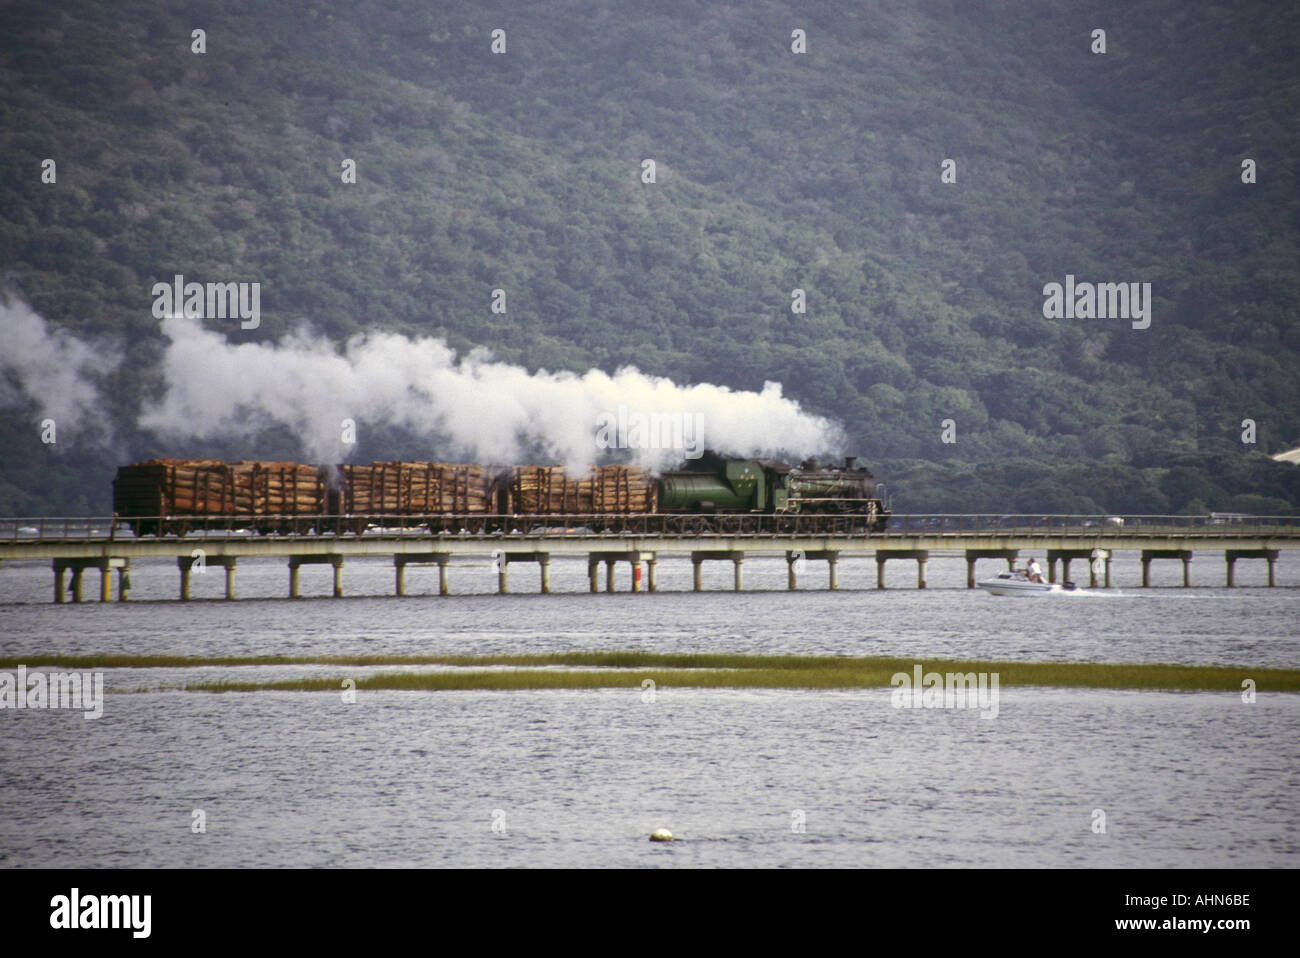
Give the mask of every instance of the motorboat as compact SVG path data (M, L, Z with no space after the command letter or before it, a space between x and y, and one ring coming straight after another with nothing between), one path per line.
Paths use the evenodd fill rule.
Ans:
M1073 582L1053 583L1032 580L1024 571L1013 570L1000 573L995 577L977 582L977 586L992 595L1005 595L1034 596L1075 591L1077 587Z

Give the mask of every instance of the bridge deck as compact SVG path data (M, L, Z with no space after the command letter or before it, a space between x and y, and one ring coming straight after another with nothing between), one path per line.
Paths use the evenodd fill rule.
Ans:
M1111 552L1141 551L1144 586L1152 559L1182 558L1185 583L1190 583L1188 565L1196 552L1222 552L1230 587L1237 559L1266 558L1271 586L1279 550L1300 549L1300 517L1134 517L914 515L892 517L888 531L870 533L854 528L854 516L711 516L728 531L688 529L685 516L604 516L488 517L431 516L439 526L457 531L430 532L417 517L288 517L302 530L292 534L259 534L251 528L268 517L207 520L213 525L184 535L136 536L122 519L94 518L0 519L0 561L52 560L57 601L62 601L63 576L71 570L73 594L80 597L82 572L89 567L101 572L101 598L108 600L110 573L119 571L119 598L128 598L130 559L175 558L181 571L181 598L188 597L190 563L203 562L225 567L228 596L234 597L234 573L239 558L284 557L291 568L291 595L297 592L297 567L304 563L325 562L334 565L335 595L342 595L342 568L347 558L386 557L396 566L398 595L403 591L403 568L410 562L438 563L443 592L447 591L447 565L457 558L491 556L499 565L500 591L507 592L506 573L510 563L540 563L543 591L549 591L549 563L552 557L588 557L593 592L597 589L596 565L608 565L607 586L612 592L614 563L628 561L636 571L633 588L639 588L640 563L649 563L649 589L656 589L656 564L662 557L689 556L696 564L696 584L699 588L699 563L710 560L734 561L736 589L742 589L742 564L747 555L784 555L790 563L790 588L807 561L828 561L831 588L837 587L836 564L840 558L875 558L882 589L885 562L895 558L917 561L919 588L925 588L925 565L931 553L965 554L968 586L974 586L974 561L995 556L1013 562L1019 554L1042 554L1054 582L1058 560L1067 576L1071 559L1090 559L1090 581L1095 586L1102 571L1107 585L1111 584Z

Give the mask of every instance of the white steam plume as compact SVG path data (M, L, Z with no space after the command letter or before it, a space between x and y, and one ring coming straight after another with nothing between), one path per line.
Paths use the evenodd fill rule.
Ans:
M121 360L116 350L79 339L62 330L51 329L43 318L22 301L0 298L0 407L21 405L25 397L36 404L42 417L53 419L57 428L110 439L111 431L107 410L101 404L96 379L115 368Z
M345 461L351 451L341 443L341 422L354 419L359 433L369 422L396 425L432 440L428 458L457 456L480 462L508 463L531 460L530 450L539 447L554 460L576 468L605 458L596 441L598 416L617 417L621 406L630 414L655 415L702 426L702 445L738 455L809 454L840 448L841 434L835 423L803 412L797 403L783 397L778 383L767 383L761 392L736 391L709 384L683 386L624 367L612 375L594 370L584 374L536 372L497 361L481 348L461 358L441 340L375 332L351 338L341 350L301 328L276 343L230 343L192 318L167 317L161 327L170 342L161 364L168 391L159 402L145 406L139 425L165 437L207 438L249 435L274 422L292 428L316 462ZM630 449L636 461L651 466L674 464L683 458L679 449ZM434 437L441 437L453 448L432 448Z

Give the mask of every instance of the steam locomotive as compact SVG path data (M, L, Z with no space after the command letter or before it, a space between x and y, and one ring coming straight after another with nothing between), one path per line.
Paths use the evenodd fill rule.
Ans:
M844 467L824 467L815 459L806 460L797 467L781 461L766 459L747 460L727 458L707 450L701 458L686 463L681 470L663 474L658 481L660 511L667 513L757 513L781 515L808 514L862 515L870 531L884 531L889 512L877 496L873 474L858 465L856 457L846 457Z
M833 467L809 459L796 466L777 460L731 458L706 450L701 457L656 477L643 468L625 465L598 466L576 476L560 466L490 466L426 462L382 462L319 467L287 462L157 459L120 467L114 482L114 513L139 535L185 534L194 529L252 529L261 533L364 532L372 525L422 527L431 532L511 532L534 517L563 516L565 521L596 532L825 531L870 533L884 531L890 515L877 493L874 477L852 457ZM654 517L677 517L670 523L644 521Z

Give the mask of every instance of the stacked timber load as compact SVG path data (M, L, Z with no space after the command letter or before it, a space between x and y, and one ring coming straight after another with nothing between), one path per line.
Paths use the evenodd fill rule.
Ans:
M560 466L520 466L515 469L510 486L510 498L514 512L524 514L579 513L577 483L568 480L564 468Z
M319 515L325 511L325 485L319 470L311 466L288 462L241 461L231 465L238 490L246 490L251 506L248 515Z
M374 462L368 465L341 465L337 471L341 486L338 503L341 513L356 515L413 515L446 513L461 514L489 512L491 486L487 471L483 466L427 462Z
M620 465L609 465L594 468L593 473L592 512L628 514L649 513L657 510L657 485L648 471L639 467Z
M511 484L511 498L514 512L522 514L585 514L616 513L623 514L653 512L656 505L655 483L646 469L624 465L594 467L581 477L570 477L562 466L525 466L516 468Z
M119 468L114 484L114 511L121 516L231 516L320 514L324 503L324 486L315 468L288 462L226 462L208 459L155 459Z
M153 459L119 468L114 483L114 512L119 515L152 517L168 515L233 514L237 511L247 512L250 501L248 495L240 496L229 464L218 460Z

